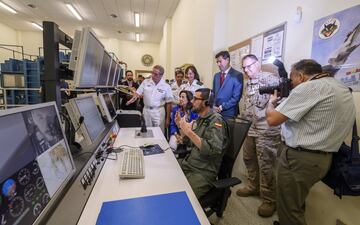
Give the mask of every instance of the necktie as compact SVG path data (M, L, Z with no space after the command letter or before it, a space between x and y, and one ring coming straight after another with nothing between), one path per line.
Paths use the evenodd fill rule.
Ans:
M220 86L222 86L225 79L225 73L223 72L221 73L220 82Z

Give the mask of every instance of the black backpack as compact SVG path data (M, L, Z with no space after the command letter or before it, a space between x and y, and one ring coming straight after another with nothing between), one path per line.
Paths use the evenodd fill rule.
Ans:
M338 152L333 154L332 164L327 174L322 180L327 185L334 190L334 194L340 198L344 195L356 196L360 195L360 158L358 141L360 139L357 133L356 121L355 120L353 127L351 147L342 142L342 144Z

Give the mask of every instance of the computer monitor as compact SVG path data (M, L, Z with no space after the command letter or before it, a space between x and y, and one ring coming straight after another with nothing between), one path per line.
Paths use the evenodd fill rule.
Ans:
M102 65L101 68L99 77L98 86L107 86L107 82L109 74L111 63L111 59L112 59L108 52L105 51L103 57Z
M107 86L113 86L114 79L116 70L117 68L117 64L115 60L113 59L112 58L111 68L109 74L108 83L107 81Z
M45 216L54 205L55 201L59 198L75 171L75 167L72 158L66 139L60 125L59 116L55 103L44 103L35 105L0 111L0 141L1 145L0 152L0 185L1 189L0 202L0 220L1 224L36 224L43 223Z
M107 93L101 93L103 94L99 94L99 101L101 105L102 109L102 110L104 113L108 122L114 121L113 120L116 116L116 111L114 106L111 100L111 98L109 94Z
M117 69L115 73L114 82L114 86L117 86L119 83L120 76L121 70L122 69L119 63L117 66Z
M92 95L87 95L69 100L69 104L65 106L68 112L72 122L76 130L80 125L80 129L82 134L86 145L90 145L96 141L99 136L105 128L105 127L98 109ZM79 124L80 117L83 117L83 123Z
M81 88L89 87L93 87L97 86L100 72L102 64L104 51L104 47L100 41L97 38L94 32L89 28L83 28L81 34L81 39L79 44L77 61L74 73L74 83L76 87L83 87Z

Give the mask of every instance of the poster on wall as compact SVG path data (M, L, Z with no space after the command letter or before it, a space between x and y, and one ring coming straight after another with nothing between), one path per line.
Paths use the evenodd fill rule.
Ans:
M264 33L263 36L263 43L262 56L262 60L263 64L273 63L272 62L274 57L278 59L281 59L283 51L283 46L285 31L285 25L287 24L283 24L279 26Z
M355 91L360 91L360 13L360 5L358 5L353 7L319 19L314 22L312 49L311 57L318 62L329 71L334 74L335 78L343 82L346 86L350 87Z
M263 39L263 35L258 35L260 36L257 36L251 39L251 54L255 55L258 59L261 59L262 55Z
M232 67L237 70L240 71L241 67L239 63L240 59L239 49L236 49L236 50L229 52L230 56L230 63L231 67Z

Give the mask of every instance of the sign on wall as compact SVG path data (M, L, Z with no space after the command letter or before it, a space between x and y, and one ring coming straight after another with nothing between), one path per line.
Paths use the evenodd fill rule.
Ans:
M358 5L353 7L328 16L322 18L314 22L312 48L311 58L318 62L328 70L334 74L335 78L343 82L346 86L350 87L355 91L360 91L360 13L360 5Z

